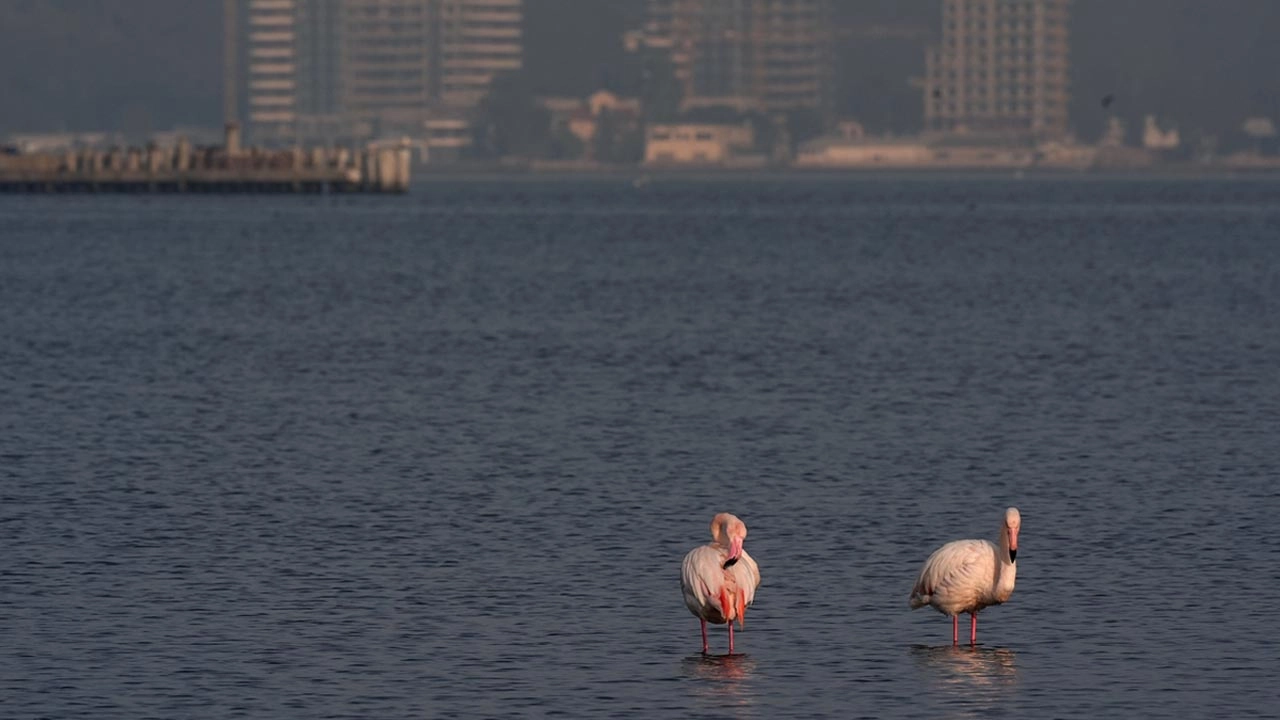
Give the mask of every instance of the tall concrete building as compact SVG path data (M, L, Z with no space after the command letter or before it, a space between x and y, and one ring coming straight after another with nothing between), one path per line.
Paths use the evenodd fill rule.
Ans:
M228 91L236 92L237 100L228 102L228 108L239 108L238 113L250 126L264 133L275 132L292 127L299 112L299 49L296 16L297 7L294 0L250 0L243 2L228 0L226 4L227 24L225 31L243 39L240 43L228 42L228 64L243 76L242 82L229 84ZM226 120L239 119L233 116Z
M337 64L340 106L346 116L366 121L393 124L410 123L421 116L433 101L432 79L435 72L432 12L435 8L432 0L342 0L342 12L339 30L341 49Z
M486 93L494 75L521 69L523 62L523 23L522 0L439 0L439 20L438 24L439 74L436 95L445 106L467 108L475 106Z
M243 120L250 137L256 142L290 141L300 138L353 138L418 129L428 118L463 114L479 102L497 73L521 69L523 58L523 0L225 0L226 12L227 118Z
M924 92L924 121L930 131L1010 134L1046 138L1068 134L1069 64L1068 25L1069 0L944 0L942 12L942 45L927 50Z
M808 109L826 112L830 105L833 65L830 0L647 0L645 27L631 42L668 52L677 78L683 84L685 99L734 98L751 100L769 112Z
M297 133L299 123L336 113L340 105L336 69L339 58L338 20L341 0L225 0L227 85L225 103L226 120L241 120L258 140L289 139Z

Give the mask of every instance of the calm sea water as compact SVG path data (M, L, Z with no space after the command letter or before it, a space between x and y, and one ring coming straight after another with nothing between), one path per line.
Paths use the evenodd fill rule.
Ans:
M427 183L405 198L0 197L0 716L7 718L810 717L1248 717L1277 713L1280 566L1280 183L1270 181L917 179L796 181ZM919 564L941 541L994 536L1006 505L1022 509L1018 585L1011 602L983 613L977 648L951 648L949 620L905 602ZM764 580L732 658L719 627L708 658L678 590L678 564L721 509L744 518Z

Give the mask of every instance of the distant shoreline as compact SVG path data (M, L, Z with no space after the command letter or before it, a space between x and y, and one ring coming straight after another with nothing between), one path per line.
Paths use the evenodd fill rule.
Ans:
M770 167L743 169L706 166L652 168L641 166L582 168L538 168L502 166L441 166L419 165L414 167L413 184L464 180L473 181L496 180L621 180L644 183L668 180L764 180L781 179L844 180L961 178L1023 180L1110 179L1154 180L1158 179L1221 180L1273 179L1280 176L1280 166L1272 167L1231 168L1210 166L1167 165L1139 168L1095 168L1078 170L1055 168L958 168L940 167L888 168L810 168Z

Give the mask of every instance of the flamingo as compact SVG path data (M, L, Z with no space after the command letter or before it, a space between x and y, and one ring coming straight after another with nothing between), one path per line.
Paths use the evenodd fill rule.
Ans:
M702 653L708 653L707 622L728 625L730 656L734 652L733 621L737 620L741 629L746 609L753 603L755 591L761 581L757 562L742 548L748 530L742 520L730 513L719 513L711 521L712 542L691 550L685 557L682 564L682 587L685 604L700 621L702 637Z
M911 610L928 605L951 617L953 624L953 644L958 644L958 614L968 612L971 618L970 643L976 644L977 613L986 607L1007 602L1015 587L1017 542L1020 525L1020 515L1018 509L1010 506L1005 512L997 544L986 540L969 539L950 542L935 550L924 563L909 599Z

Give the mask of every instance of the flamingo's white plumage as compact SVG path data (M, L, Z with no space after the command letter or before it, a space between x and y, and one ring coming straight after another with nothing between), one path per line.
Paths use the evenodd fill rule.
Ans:
M951 617L953 622L953 643L958 643L958 614L969 613L971 617L970 643L976 643L976 615L983 608L1008 601L1015 587L1017 542L1020 525L1020 512L1011 506L1005 512L997 544L984 540L958 540L945 544L930 555L923 565L910 596L910 607L914 609L928 605Z
M694 549L685 556L682 566L682 587L685 604L700 621L704 654L708 651L706 623L727 624L729 635L729 654L733 653L733 620L742 626L746 608L752 604L760 579L757 563L742 547L748 530L739 518L729 513L719 513L711 521L712 542Z

